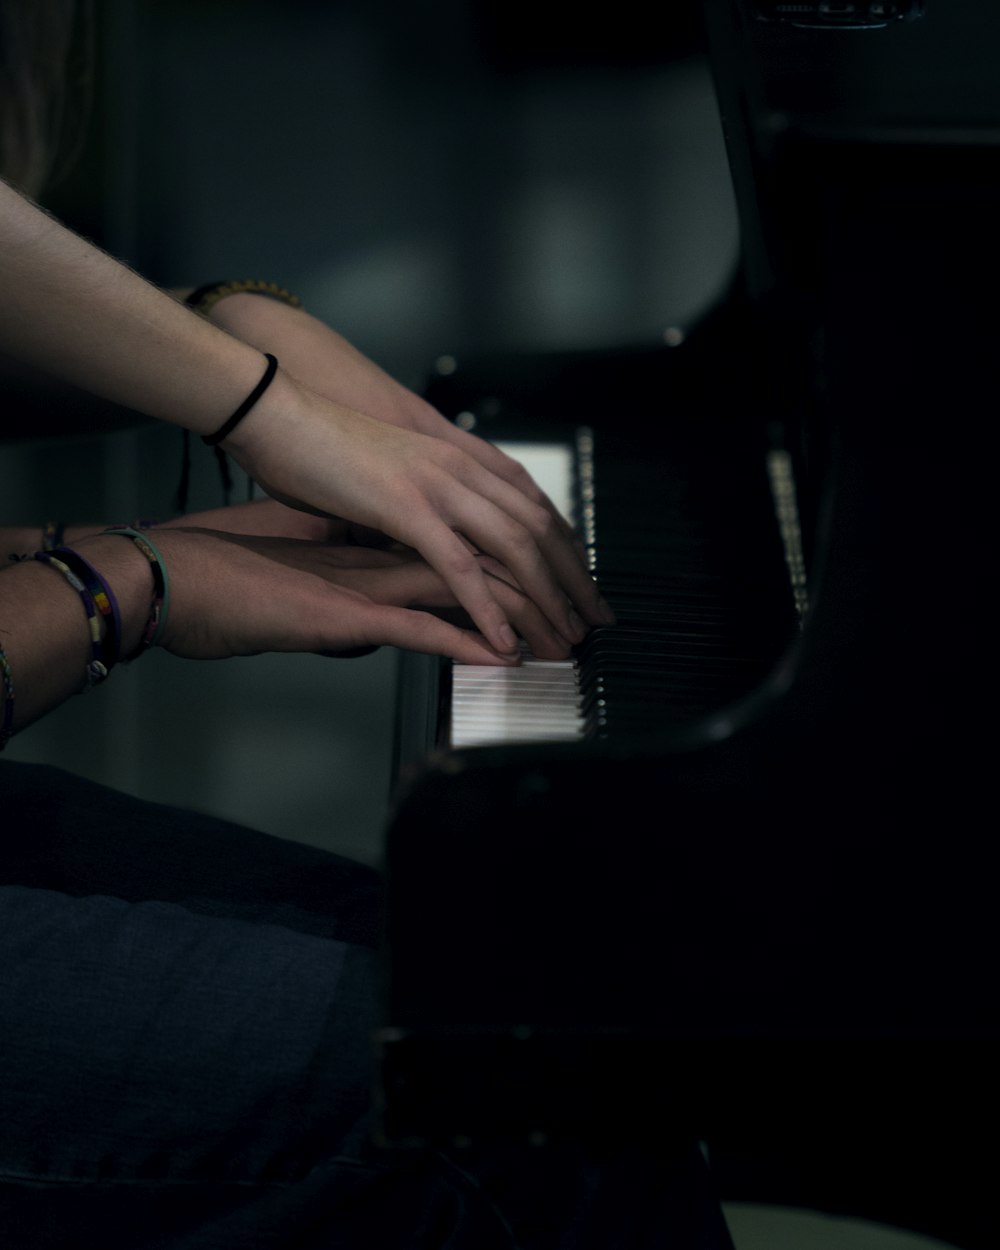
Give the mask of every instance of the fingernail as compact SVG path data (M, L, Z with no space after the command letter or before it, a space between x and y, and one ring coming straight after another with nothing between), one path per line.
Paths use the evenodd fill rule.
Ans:
M614 624L616 620L615 614L603 596L598 596L598 610L603 623L608 624Z
M513 630L510 625L505 623L500 628L498 632L501 641L503 645L504 650L511 652L518 650L518 640Z
M573 608L568 608L567 618L570 626L569 641L576 643L581 641L586 635L588 631L586 625L582 619Z

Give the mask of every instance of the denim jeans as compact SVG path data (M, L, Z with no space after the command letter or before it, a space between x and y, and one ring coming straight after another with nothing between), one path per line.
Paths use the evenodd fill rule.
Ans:
M0 762L4 847L0 860L0 1244L15 1250L100 1246L102 1250L286 1250L532 1247L720 1250L730 1244L697 1148L681 1142L655 1160L620 1149L595 1162L572 1149L487 1151L462 1166L432 1151L376 1148L370 1140L371 1032L377 1018L380 887L377 874L353 862L216 820L135 800L46 767Z

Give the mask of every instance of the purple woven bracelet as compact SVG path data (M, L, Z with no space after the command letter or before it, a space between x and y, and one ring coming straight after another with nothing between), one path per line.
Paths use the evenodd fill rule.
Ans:
M103 645L103 660L109 672L120 659L122 628L119 606L116 597L103 577L92 565L75 551L64 547L57 547L51 554L56 556L69 566L83 582L108 626Z
M100 628L98 620L100 613L93 597L85 584L69 565L54 553L40 551L33 554L36 560L49 565L62 574L70 585L79 595L88 619L88 626L91 638L91 659L86 668L87 685L91 686L99 683L106 679L109 670L104 658L104 644L101 638Z

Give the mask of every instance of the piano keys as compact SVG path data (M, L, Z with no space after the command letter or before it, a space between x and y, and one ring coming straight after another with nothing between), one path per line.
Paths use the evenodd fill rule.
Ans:
M442 730L450 749L515 742L572 741L581 737L584 729L577 661L537 660L522 643L520 668L508 669L456 664L450 669L450 717ZM497 446L524 465L564 518L574 523L577 512L574 446L566 440L554 442L500 441Z
M802 544L794 528L794 491L790 484L787 453L759 451L756 465L746 465L742 475L757 483L753 503L769 536L766 561L757 553L752 593L737 593L721 558L717 518L705 517L704 501L690 500L688 490L665 490L657 469L642 468L640 449L627 440L604 438L583 426L561 442L498 442L506 452L522 462L584 538L591 570L618 618L615 625L594 630L569 661L540 661L523 649L521 667L504 670L462 665L446 666L442 672L444 720L435 732L436 743L449 749L531 742L598 740L704 716L740 696L761 680L780 647L792 638L800 618L802 573L793 587L788 567ZM759 534L761 521L753 521L749 511L729 513L730 544L744 528ZM769 647L760 647L761 623L750 629L748 619L770 616ZM784 453L779 497L774 493L772 463ZM730 481L731 501L746 496L746 487ZM707 498L714 504L719 498L714 489Z
M536 659L522 644L521 665L515 670L456 664L451 673L451 712L447 729L451 749L516 742L572 741L582 737L585 731L576 661L549 661Z
M692 524L676 527L673 513L643 526L642 547L628 548L641 537L629 515L636 501L632 488L645 485L635 461L595 463L595 435L589 428L579 428L571 442L499 442L502 449L525 465L567 519L576 524L586 544L590 567L618 618L616 625L595 630L570 661L540 661L523 648L521 667L512 670L455 665L450 669L450 714L441 732L450 750L486 745L607 738L610 733L653 727L654 717L691 717L714 710L762 678L762 661L738 634L726 590L704 565L707 536ZM798 580L783 587L780 564L773 567L771 590L778 636L789 638L801 614L803 571L788 455L774 450L765 458L787 567L795 566ZM639 551L653 559L661 554L660 569L635 567Z

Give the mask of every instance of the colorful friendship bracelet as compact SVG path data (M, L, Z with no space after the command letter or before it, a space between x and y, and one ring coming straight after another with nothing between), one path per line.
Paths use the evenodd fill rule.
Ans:
M80 597L87 615L91 642L91 658L86 668L87 688L105 680L119 658L122 633L120 612L116 598L103 576L76 551L53 544L34 554L36 561L48 564L61 573ZM145 629L140 651L157 642L165 622L169 591L166 568L158 551L138 528L122 526L105 531L130 536L152 565L154 580L153 610ZM4 648L0 644L0 673L3 685L3 714L0 720L0 751L13 736L14 684L10 665ZM49 522L44 529L43 542L55 544L65 531L64 523ZM155 521L137 521L135 526L154 527ZM106 627L102 638L101 623L103 618Z
M150 563L154 581L154 592L151 611L138 648L128 659L133 659L149 648L159 644L165 627L169 608L170 584L166 565L161 554L147 534L129 526L115 526L107 528L103 533L119 535L130 539Z
M69 548L57 547L52 553L69 566L86 587L105 620L107 629L104 638L104 660L109 672L120 659L122 625L118 602L110 587L101 574L86 560L75 551Z
M0 647L0 674L2 674L4 698L4 707L2 721L0 721L0 750L2 750L13 735L14 686L9 662L1 644Z
M49 521L43 526L41 538L41 550L50 552L64 546L67 523L62 521ZM129 524L136 529L144 530L156 527L160 523L158 519L136 519Z
M98 684L107 678L109 670L104 657L104 642L101 631L101 615L93 597L83 582L66 563L49 552L41 551L34 553L34 558L40 562L49 564L61 573L80 597L86 612L91 639L91 647L92 659L87 663L86 674L88 687Z

